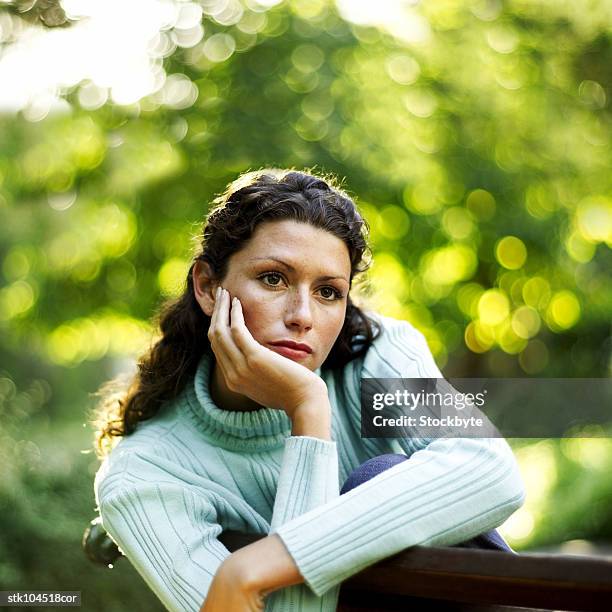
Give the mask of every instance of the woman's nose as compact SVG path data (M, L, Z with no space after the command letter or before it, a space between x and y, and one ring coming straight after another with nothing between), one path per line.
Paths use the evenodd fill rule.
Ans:
M287 299L285 319L287 324L309 329L312 325L312 311L310 301L310 296L308 291L296 291L289 294Z

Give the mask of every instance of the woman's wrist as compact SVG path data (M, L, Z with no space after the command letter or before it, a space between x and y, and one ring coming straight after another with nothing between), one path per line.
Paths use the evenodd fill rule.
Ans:
M295 412L292 421L292 425L291 436L308 436L331 441L331 427L330 408L323 403L317 406L302 409Z
M265 596L272 592L284 587L302 583L304 581L293 559L278 535L272 534L236 551L226 559L223 565L223 571L236 587L246 592L255 593Z
M303 402L294 410L290 416L292 423L292 436L310 436L320 438L326 440L331 440L331 407L326 385L324 391L316 392L307 400Z

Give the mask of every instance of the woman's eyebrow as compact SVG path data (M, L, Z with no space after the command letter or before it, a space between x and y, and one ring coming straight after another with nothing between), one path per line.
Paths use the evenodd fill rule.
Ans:
M255 257L251 259L259 261L259 260L274 261L282 265L294 273L296 271L294 267L282 260L275 257ZM317 279L319 281L325 281L338 279L346 281L348 283L348 279L344 276L339 275L337 276L333 276L325 275L327 276L322 276Z

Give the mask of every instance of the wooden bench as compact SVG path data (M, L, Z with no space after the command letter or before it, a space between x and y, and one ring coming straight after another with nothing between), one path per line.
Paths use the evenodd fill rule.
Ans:
M579 556L563 554L523 553L516 555L495 551L464 548L415 546L377 563L342 582L338 612L393 611L503 612L515 610L606 611L612 610L612 557ZM121 553L103 529L99 520L92 521L83 537L83 546L88 557L97 563L109 564L121 557ZM227 531L221 534L220 540L231 552L264 536Z

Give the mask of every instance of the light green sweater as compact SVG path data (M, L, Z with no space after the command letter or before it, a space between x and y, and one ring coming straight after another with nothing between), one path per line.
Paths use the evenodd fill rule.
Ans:
M365 354L338 371L315 371L327 384L332 410L332 442L306 436L291 436L291 422L283 411L266 408L252 412L223 411L212 402L208 388L214 358L210 352L203 356L194 379L175 400L166 403L153 419L140 423L135 433L121 439L96 473L94 489L103 525L163 604L171 611L198 611L217 569L229 552L216 538L225 529L262 534L277 532L305 578L305 584L284 588L267 597L266 611L336 611L340 582L371 564L413 545L453 545L501 525L524 502L524 488L513 453L504 438L426 438L364 439L360 437L360 378L442 378L422 334L409 323L374 313L367 313L380 321L384 329ZM338 490L351 471L370 457L388 452L405 454L410 458L341 496Z

